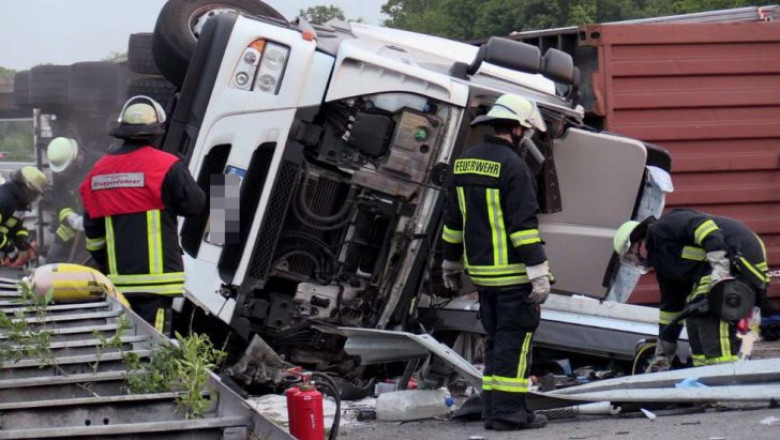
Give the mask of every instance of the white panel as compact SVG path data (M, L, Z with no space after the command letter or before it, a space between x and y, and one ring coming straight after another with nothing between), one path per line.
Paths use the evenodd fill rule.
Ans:
M323 101L335 60L335 58L327 54L316 52L313 57L309 71L309 80L305 82L298 105L299 107L316 106L320 105Z
M185 284L185 296L198 306L212 314L217 315L223 307L226 299L219 294L221 284L215 264L211 262L193 258L185 254L184 261L186 275Z
M275 152L269 175L273 177L282 153L287 134L295 114L295 109L228 116L219 120L209 129L204 128L198 141L199 145L207 145L211 147L222 144L232 145L227 164L245 168L249 164L252 154L259 145L268 142L278 142L280 145ZM185 286L193 300L203 304L204 308L227 322L231 318L222 309L225 304L225 299L217 293L222 283L217 266L223 248L201 240L197 261L186 255L185 268L187 279ZM259 226L260 222L256 221L253 225L247 240L244 256L238 269L233 284L240 285ZM198 175L202 162L209 149L200 148L195 151L192 164L196 164L192 175ZM270 190L267 185L259 202L258 212L264 212Z
M460 106L465 106L468 98L468 87L458 83L447 75L431 71L418 66L416 60L409 54L385 49L385 44L380 42L369 43L365 41L349 40L341 44L330 86L325 100L332 101L356 96L386 92L405 92L423 95Z
M353 33L364 39L370 38L379 40L391 45L400 46L414 53L420 63L442 64L447 69L456 61L470 64L474 59L478 50L478 46L433 36L360 23L350 23ZM555 83L539 74L534 75L515 71L484 62L479 72L539 91L550 94L555 95Z
M541 233L556 282L552 289L603 298L607 290L602 285L604 275L613 252L612 241L615 230L624 222L630 219L640 188L646 160L646 150L641 142L631 139L583 131L569 128L564 137L555 142L554 155L562 201L562 212L540 216Z

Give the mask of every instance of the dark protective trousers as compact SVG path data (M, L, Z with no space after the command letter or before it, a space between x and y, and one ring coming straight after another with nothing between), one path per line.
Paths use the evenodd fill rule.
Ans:
M480 318L487 335L485 346L485 353L483 377L483 419L503 420L509 422L522 424L527 422L528 412L525 405L525 396L528 391L531 362L531 354L533 333L538 327L540 320L540 306L529 303L528 297L531 291L531 284L526 284L503 290L479 289Z
M172 336L171 332L172 322L172 306L173 298L169 296L149 293L130 293L125 295L133 310L140 317L153 326L159 331L167 336Z
M694 366L702 366L736 361L740 343L736 336L735 323L721 320L712 314L701 316L691 316L685 319ZM662 317L667 314L667 318L682 311L685 305L707 294L711 286L709 273L711 269L708 263L702 262L701 268L696 275L687 280L678 280L669 278L657 273L661 295ZM765 248L759 238L752 245L740 248L740 256L755 269L766 266ZM676 341L682 328L680 324L670 326L662 319L659 328L659 336L666 341ZM744 281L756 291L757 303L761 303L764 292L757 289L750 281L750 273L742 273L732 268L732 273L736 278ZM745 267L744 271L750 271Z
M714 315L707 314L703 316L689 316L685 320L694 366L700 366L734 361L739 348L739 344L735 331L734 322L722 321ZM700 288L704 291L709 290L709 275L704 275L698 280L673 280L657 274L662 297L662 303L672 304L670 298L677 304L673 306L667 305L666 309L670 310L669 316L678 314ZM677 340L682 329L682 323L670 326L662 322L659 326L659 336L664 340L672 342Z

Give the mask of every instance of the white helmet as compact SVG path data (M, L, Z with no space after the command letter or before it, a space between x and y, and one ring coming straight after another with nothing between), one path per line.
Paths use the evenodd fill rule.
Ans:
M54 138L48 145L46 152L50 167L53 172L58 173L62 172L68 168L78 155L78 144L74 139L63 137Z
M504 94L497 99L488 113L475 118L471 124L471 126L498 120L507 120L516 122L525 128L533 128L542 132L546 132L546 125L536 105L532 102L520 96L513 94Z
M139 137L158 136L164 134L164 124L166 120L166 115L164 110L158 102L148 96L142 95L137 95L127 100L120 113L118 120L119 126L113 130L112 135L119 138L130 138Z
M143 125L163 123L166 121L166 115L164 110L158 102L148 96L142 95L137 95L132 97L126 102L121 111L118 122L122 124Z

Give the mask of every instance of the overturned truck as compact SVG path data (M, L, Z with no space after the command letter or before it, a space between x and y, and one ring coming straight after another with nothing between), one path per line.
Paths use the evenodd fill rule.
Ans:
M359 374L355 359L342 351L345 338L340 326L419 332L430 330L431 323L420 319L420 299L456 298L461 292L447 291L439 280L441 213L453 159L465 148L483 138L485 128L468 125L503 93L515 93L535 102L548 129L526 144L524 156L538 174L541 232L557 282L552 290L565 302L572 294L602 299L616 279L623 290L633 288L634 274L621 274L611 246L613 232L624 220L663 209L663 194L647 170L668 171L671 161L664 150L626 137L599 132L583 124L583 109L577 105L579 76L570 56L553 48L542 54L538 47L495 37L480 48L444 39L358 23L331 22L325 26L312 26L301 20L290 22L261 1L169 1L160 13L152 46L159 70L179 88L162 148L183 158L202 188L210 194L209 213L183 221L180 231L186 269L187 307L206 312L203 320L213 332L217 323L248 341L257 334L288 361L346 374Z

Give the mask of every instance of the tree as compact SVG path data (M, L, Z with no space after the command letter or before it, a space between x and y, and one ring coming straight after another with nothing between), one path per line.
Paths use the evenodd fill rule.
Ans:
M104 57L102 61L113 62L122 62L127 61L127 53L123 53L117 52L113 51L115 52L111 52L108 56Z
M388 0L382 7L382 12L390 18L385 21L385 26L462 40L470 40L495 35L507 35L514 31L523 31L651 17L682 14L755 5L773 4L777 1L733 0Z
M6 68L1 66L0 67L0 81L5 80L9 80L13 78L16 72L15 70Z
M323 5L318 5L300 11L300 16L310 23L319 24L323 24L330 20L335 19L344 21L346 18L344 11L339 7L332 5L325 6Z

